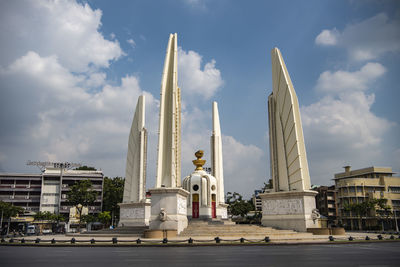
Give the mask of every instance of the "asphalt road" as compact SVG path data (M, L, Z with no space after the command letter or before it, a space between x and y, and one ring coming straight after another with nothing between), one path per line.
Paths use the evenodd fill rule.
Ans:
M86 266L106 267L115 266L400 266L400 242L393 243L373 243L342 245L344 244L314 245L260 246L241 246L177 247L12 247L4 246L0 247L0 266L33 266Z

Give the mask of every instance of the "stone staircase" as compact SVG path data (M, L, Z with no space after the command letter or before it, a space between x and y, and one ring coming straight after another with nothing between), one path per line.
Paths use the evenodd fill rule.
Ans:
M105 229L94 231L93 231L82 233L79 235L96 236L101 236L108 237L106 236L113 237L124 237L122 236L131 237L142 237L144 233L144 231L148 229L148 227L135 227L126 226L122 227L118 227L114 229Z
M313 235L312 233L298 232L291 230L283 230L257 225L235 224L229 221L213 221L191 220L188 225L177 237L179 239L186 239L190 238L201 240L208 240L217 237L224 239L236 239L243 238L256 240L260 240L268 236L273 241L281 242L301 240L306 241L318 241L327 240L328 236L318 235ZM116 237L139 238L144 238L144 230L148 230L148 227L129 227L125 226L110 230L111 229L106 229L78 234L67 234L72 235L100 237Z
M232 224L220 224L211 222L203 221L190 221L188 227L179 234L179 237L189 237L196 238L203 237L242 238L240 237L249 238L254 238L261 239L267 236L272 239L289 239L293 240L298 239L319 239L321 238L310 233L297 232L292 230L281 230L275 229L271 227L265 227L258 225Z

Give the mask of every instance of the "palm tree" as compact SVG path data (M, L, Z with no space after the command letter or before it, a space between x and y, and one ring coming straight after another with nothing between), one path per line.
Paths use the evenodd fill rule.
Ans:
M2 226L3 220L4 218L8 218L7 232L5 233L8 235L11 221L11 217L14 217L23 212L24 210L23 208L15 206L10 203L9 203L1 201L0 202L1 217L1 221L0 225Z

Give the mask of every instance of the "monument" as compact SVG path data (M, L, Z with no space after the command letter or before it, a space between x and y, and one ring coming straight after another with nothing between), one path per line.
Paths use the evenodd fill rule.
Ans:
M147 147L147 131L145 127L145 96L141 95L138 99L129 137L126 167L125 183L124 186L123 202L119 204L120 208L120 217L119 226L149 226L150 208L150 203L146 203L146 169Z
M177 80L177 34L170 34L162 77L161 88L159 122L158 156L157 161L156 184L156 188L150 189L151 197L151 214L149 228L151 229L145 235L149 237L154 237L159 236L160 231L164 233L170 233L170 236L180 233L188 224L186 203L189 192L181 188L181 98L180 91Z
M315 196L317 192L310 190L310 179L298 101L297 97L284 61L278 48L274 48L271 53L272 61L272 71L273 91L268 98L270 157L271 178L273 183L273 192L260 194L262 201L262 225L269 226L300 231L305 231L309 228L313 228L318 226L312 215L315 210Z
M211 158L212 174L217 180L217 198L218 202L217 215L218 218L227 219L227 208L228 206L225 202L224 185L223 162L222 147L221 130L219 116L218 107L218 103L214 101L212 108L212 125L211 148Z
M202 159L204 153L201 149L195 153L197 159L192 161L196 167L194 172L188 176L183 179L183 188L190 193L187 205L188 207L187 211L187 215L189 219L200 219L207 220L217 218L217 179L205 171L203 170L202 166L205 164L206 160Z
M208 220L217 219L215 220L227 219L227 205L219 200L218 195L219 190L218 189L219 185L218 181L215 177L204 171L202 167L206 162L203 158L204 153L201 149L195 153L197 159L192 161L196 168L192 174L184 178L182 187L190 193L187 206L187 215L189 219L197 219Z
M203 170L202 166L207 162L203 158L204 153L201 149L195 153L197 159L192 161L196 168L194 172L183 179L183 188L190 193L187 206L187 215L189 219L197 219L210 220L214 219L219 220L228 219L227 212L227 204L225 204L224 191L223 169L222 148L221 133L217 101L212 104L212 134L210 142L211 144L211 155L212 175Z

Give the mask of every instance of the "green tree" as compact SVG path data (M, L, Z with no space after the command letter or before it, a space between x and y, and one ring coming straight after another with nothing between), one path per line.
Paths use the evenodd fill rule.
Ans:
M386 220L391 213L390 209L391 210L390 206L386 205L387 201L386 199L378 199L372 198L359 203L350 203L344 206L344 210L350 212L358 217L359 229L359 230L363 230L362 227L362 219L363 217L372 216L373 213L376 216L381 218L386 215ZM382 215L382 209L384 213Z
M81 220L87 224L87 230L90 231L91 229L89 227L90 223L96 222L97 220L96 216L89 214L85 215L83 215Z
M390 217L394 214L393 213L390 206L388 205L387 204L387 199L382 198L380 199L374 199L375 208L374 206L375 212L376 215L382 223L382 230L386 230L384 228L384 221L388 222L389 218Z
M34 215L34 219L37 220L45 220L49 221L54 224L56 224L57 228L59 227L59 223L62 221L66 221L66 219L63 215L59 214L55 214L48 211L43 212L39 211Z
M60 214L52 214L50 218L50 220L57 223L58 224L60 222L65 222L67 220L65 216Z
M99 221L103 223L106 226L108 226L111 220L111 216L109 211L104 211L100 213L99 212L98 217Z
M55 214L48 211L43 212L39 211L34 215L34 219L37 220L46 220L57 223L57 224L61 221L66 221L66 219L63 215L59 214Z
M7 230L7 234L8 234L11 221L11 217L14 217L21 213L23 213L24 209L20 207L15 206L10 203L0 201L0 212L1 214L0 225L2 228L2 224L4 219L8 219Z
M15 206L10 203L0 201L0 206L1 216L3 219L6 218L10 218L15 216L23 212L24 210L23 208Z
M80 230L80 226L82 217L82 211L83 207L88 207L94 204L95 201L97 196L97 192L92 189L92 182L89 180L82 180L77 182L72 186L70 187L70 191L67 193L68 201L71 205L75 206L76 209L79 215L79 220L78 231Z
M93 167L87 166L82 166L74 169L77 170L83 170L92 171L96 171L97 169Z
M243 200L243 196L236 192L233 193L229 192L227 194L227 200L228 208L228 212L233 215L244 217L252 210L254 210L254 206L252 202L250 201Z
M362 218L368 215L368 213L371 209L373 205L372 204L369 200L359 203L350 203L344 206L344 210L350 212L354 215L357 216L358 220L359 230L362 230Z
M112 216L110 217L114 218L115 215L119 221L119 207L118 203L121 203L123 199L124 183L125 179L121 177L110 178L106 177L104 178L103 191L103 201L102 210L104 211L108 211L110 212ZM114 223L114 219L113 222L111 223Z
M82 221L87 223L91 223L96 221L97 220L96 216L89 214L85 215L82 216Z
M262 188L263 193L264 192L269 189L273 189L273 182L271 178L270 180L269 178L268 183L263 182L265 183L264 184Z
M34 219L37 220L52 220L52 215L54 215L50 212L48 211L42 212L41 211L37 212L34 216Z
M56 224L57 228L59 227L60 222L66 222L67 220L67 219L64 215L60 214L51 214L50 218L50 222L51 221Z

